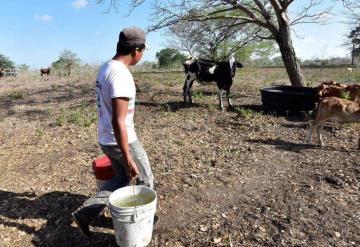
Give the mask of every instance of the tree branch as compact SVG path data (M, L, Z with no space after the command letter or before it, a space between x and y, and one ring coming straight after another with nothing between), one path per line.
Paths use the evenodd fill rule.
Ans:
M303 8L299 13L295 14L295 15L290 25L296 25L302 23L315 23L326 24L327 20L329 19L326 17L332 15L331 10L333 9L333 5L326 8L323 11L315 13L310 13L311 10L320 5L323 3L323 0L311 0L309 4L308 5L303 7Z

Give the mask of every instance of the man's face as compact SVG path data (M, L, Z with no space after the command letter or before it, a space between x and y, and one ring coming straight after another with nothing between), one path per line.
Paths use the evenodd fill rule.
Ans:
M131 64L132 65L136 65L141 59L143 55L145 49L136 48L133 52L133 60Z

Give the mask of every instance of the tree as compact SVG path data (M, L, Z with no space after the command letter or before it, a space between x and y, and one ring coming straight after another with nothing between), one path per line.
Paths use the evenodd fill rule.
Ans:
M186 56L178 51L177 49L169 48L165 48L156 53L156 57L158 61L158 64L160 68L168 68L180 65L186 58Z
M15 67L15 63L8 57L4 56L5 55L0 54L0 70L8 68L12 68Z
M349 35L348 38L351 44L351 51L352 65L354 65L355 57L359 56L360 54L360 25L351 30Z
M357 22L359 22L360 20L360 4L358 0L342 0L344 7L349 10L351 17Z
M273 66L284 66L283 60L282 60L281 56L277 56L273 58L272 57L272 62Z
M66 49L65 49L61 51L58 60L52 63L52 68L56 70L63 72L61 73L69 76L71 75L71 71L74 67L79 65L80 64L80 60L81 59L77 58L77 55L71 51Z
M247 25L236 25L237 20L210 20L212 21L197 22L193 23L189 22L180 23L169 27L168 30L169 43L175 48L189 53L190 55L217 61L227 59L231 53L235 53L237 58L242 61L248 60L253 52L262 50L265 46L269 48L273 46L273 42L263 42L257 38L260 30L255 30Z
M156 30L175 25L175 24L185 22L199 22L222 19L229 20L237 20L236 25L245 25L250 24L268 34L266 35L259 35L259 38L266 39L272 39L277 43L290 81L293 86L303 86L303 79L299 64L294 49L291 36L291 26L301 23L310 23L323 22L327 15L331 9L331 5L327 7L322 7L327 3L323 0L305 0L296 2L304 5L299 13L295 13L291 21L288 13L289 8L296 0L174 0L172 1L154 1L154 8L153 19L154 25L150 27L150 30ZM131 0L132 8L141 4L146 0ZM110 7L115 5L120 1L116 0L110 0ZM98 3L106 2L106 0L97 0ZM318 11L318 6L323 11ZM332 4L331 0L326 2Z
M155 62L149 61L145 61L140 64L135 65L136 70L141 71L149 71L156 70L157 68L157 64Z
M29 66L25 64L22 64L17 66L19 71L19 72L23 73L28 71L30 67L31 66Z
M348 21L347 25L352 26L349 33L346 38L348 40L343 44L350 50L351 56L351 63L353 66L355 62L355 58L360 55L360 4L358 0L342 0L344 6L348 11Z

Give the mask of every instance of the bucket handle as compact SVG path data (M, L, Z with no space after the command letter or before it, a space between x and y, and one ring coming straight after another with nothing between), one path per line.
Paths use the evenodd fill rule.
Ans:
M135 215L131 215L130 218L130 220L123 220L117 219L118 222L129 223L135 223L137 220L137 215L133 214Z
M137 211L136 208L135 206L133 214L127 215L130 216L130 220L123 220L117 219L117 221L125 223L133 223L137 222L138 218L138 213L143 213L143 211Z

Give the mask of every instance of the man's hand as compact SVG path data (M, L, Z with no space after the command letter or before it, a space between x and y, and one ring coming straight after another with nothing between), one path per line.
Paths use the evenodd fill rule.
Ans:
M129 177L132 179L138 178L136 177L139 175L139 171L137 166L135 162L134 162L131 158L127 160L125 169L126 169L127 172Z

